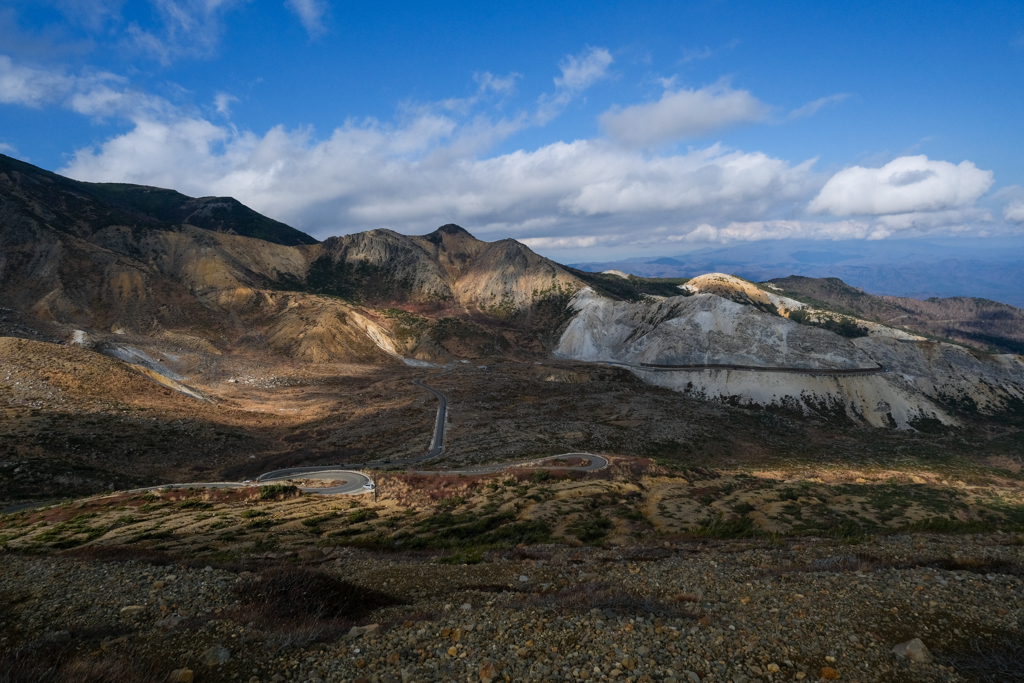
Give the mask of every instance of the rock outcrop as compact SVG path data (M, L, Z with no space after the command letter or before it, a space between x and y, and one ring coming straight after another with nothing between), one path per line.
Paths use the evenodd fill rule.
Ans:
M991 413L1024 398L1024 360L1014 356L993 356L938 342L905 341L889 337L846 338L820 328L798 324L778 315L707 292L650 303L615 302L584 289L571 302L577 313L560 338L555 354L571 359L623 363L647 382L697 396L755 404L798 408L807 413L839 411L875 426L909 428L921 419L933 419L949 425L958 422L943 404L967 405ZM679 369L649 367L654 366L710 366Z

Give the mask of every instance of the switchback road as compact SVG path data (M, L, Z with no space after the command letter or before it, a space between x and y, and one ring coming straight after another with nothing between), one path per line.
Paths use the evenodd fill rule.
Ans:
M334 495L355 495L373 490L373 480L364 470L383 469L407 469L438 457L443 453L447 415L447 399L444 394L416 379L413 383L434 395L439 403L429 450L424 455L398 460L384 460L362 463L359 470L344 469L340 466L319 466L286 468L264 473L253 482L207 482L172 484L136 489L130 492L175 488L239 488L256 485L269 485L298 478L344 482L338 485L326 487L300 486L305 492ZM568 453L508 463L475 466L457 469L413 470L416 474L451 476L489 474L517 467L526 467L538 469L562 469L574 471L596 471L608 466L609 462L604 456L587 453ZM556 461L567 458L577 458L587 461L577 466L559 466Z

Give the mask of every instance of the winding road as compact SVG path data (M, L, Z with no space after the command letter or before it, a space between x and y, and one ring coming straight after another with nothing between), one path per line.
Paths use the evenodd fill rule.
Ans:
M343 469L339 466L315 466L286 468L264 473L256 479L255 485L269 485L298 478L328 481L343 481L339 485L322 487L304 486L298 487L305 492L330 495L356 495L373 491L373 481L364 470L401 468L416 465L436 458L444 452L444 446L447 412L447 399L444 394L416 379L413 384L433 394L439 402L430 449L423 455L401 460L381 460L360 464L360 470ZM608 458L590 453L567 453L540 458L507 463L475 466L457 469L413 470L416 474L455 476L489 474L516 467L529 467L537 469L561 469L575 471L597 471L609 465ZM168 484L131 490L136 492L174 488L202 487L209 488L240 488L252 486L251 482L196 482L192 483ZM581 458L587 463L576 466L545 465L545 463L567 458Z
M709 363L705 364L661 364L641 363L637 364L614 361L597 361L601 363L630 368L642 371L662 372L671 371L695 371L720 369L729 370L775 373L840 376L855 376L881 374L888 371L879 364L871 368L836 369L824 368L783 367Z

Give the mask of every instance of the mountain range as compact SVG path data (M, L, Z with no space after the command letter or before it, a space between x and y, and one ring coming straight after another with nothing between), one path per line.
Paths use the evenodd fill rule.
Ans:
M525 360L551 357L623 364L647 382L694 395L748 404L785 406L812 413L826 408L875 425L908 428L924 419L957 425L956 405L995 413L1024 399L1024 363L1014 355L1024 350L1024 311L1006 304L968 298L918 300L868 294L839 280L788 276L757 284L731 275L707 274L692 278L644 278L618 271L599 273L559 265L511 239L485 243L453 223L418 237L377 230L318 240L224 197L192 198L161 188L78 182L0 155L0 305L5 308L0 334L90 346L130 362L140 362L170 386L186 377L185 369L151 360L176 348L203 354L266 354L296 362L442 365L461 359L499 358ZM764 367L790 371L788 376L748 370ZM844 376L884 367L887 374ZM643 365L659 365L678 370L654 372ZM650 266L678 267L662 258Z

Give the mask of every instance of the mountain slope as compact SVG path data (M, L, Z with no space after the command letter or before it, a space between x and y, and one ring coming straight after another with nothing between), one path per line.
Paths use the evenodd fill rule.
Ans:
M57 230L83 237L113 225L131 226L135 230L156 228L165 229L186 224L212 231L257 238L273 243L292 246L317 243L316 239L291 227L262 215L229 197L191 198L172 190L127 184L81 182L52 173L0 153L0 201L16 205L20 211ZM6 207L5 211L10 211L15 207Z
M782 294L796 298L801 301L881 323L905 328L930 336L951 339L983 350L1024 355L1024 309L985 299L961 297L920 300L890 296L874 296L849 285L837 278L816 279L797 276L768 280Z
M499 348L543 353L553 327L560 325L568 298L584 284L575 276L516 241L483 242L456 225L446 225L425 236L407 236L383 229L328 239L323 243L257 213L230 198L190 198L171 190L119 184L92 184L71 180L4 156L0 160L0 304L52 327L47 334L68 339L77 328L97 338L116 332L151 338L166 333L199 334L221 350L255 344L299 359L382 361L382 355L415 350L423 360L446 360L463 353L486 355ZM375 312L398 306L431 316L471 318L478 344L458 344L450 324L421 323L400 331L405 341L396 341L400 318Z

